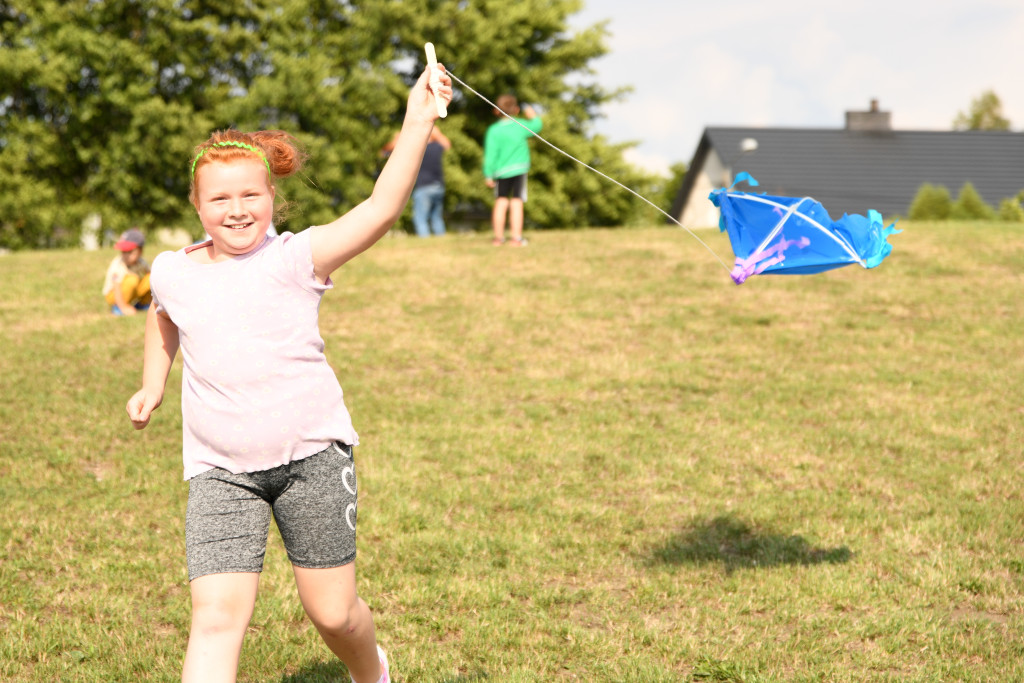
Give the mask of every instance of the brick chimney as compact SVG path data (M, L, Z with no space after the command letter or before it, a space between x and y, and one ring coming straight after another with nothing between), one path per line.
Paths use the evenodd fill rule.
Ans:
M879 104L877 99L870 99L870 109L867 111L847 111L845 115L846 119L845 130L856 131L892 131L891 118L891 112L879 110Z

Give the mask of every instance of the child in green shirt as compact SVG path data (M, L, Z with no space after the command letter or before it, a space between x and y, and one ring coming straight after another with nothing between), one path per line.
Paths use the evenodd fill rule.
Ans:
M488 128L485 136L483 170L488 187L495 188L495 203L492 215L493 244L497 246L504 244L505 223L508 219L512 246L526 246L526 241L522 236L524 216L524 203L527 198L526 178L530 167L530 154L528 139L542 130L542 121L533 108L528 105L522 110L523 118L519 117L520 109L515 95L506 94L498 98L495 113L500 118Z

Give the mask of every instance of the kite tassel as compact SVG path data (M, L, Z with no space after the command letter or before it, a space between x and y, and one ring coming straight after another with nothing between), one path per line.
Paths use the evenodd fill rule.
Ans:
M734 266L729 275L738 286L752 275L760 274L770 267L785 261L785 250L792 246L803 249L810 245L810 240L804 236L797 240L787 240L783 237L779 242L772 246L757 252L745 259L737 258Z

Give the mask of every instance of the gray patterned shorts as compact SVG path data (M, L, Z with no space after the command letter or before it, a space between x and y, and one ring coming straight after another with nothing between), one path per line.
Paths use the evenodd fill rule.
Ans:
M229 572L261 572L272 513L280 532L289 558L293 565L306 568L326 568L344 565L355 561L357 486L352 447L338 443L315 455L264 471L235 474L216 467L190 479L186 521L186 551L190 580L209 574Z

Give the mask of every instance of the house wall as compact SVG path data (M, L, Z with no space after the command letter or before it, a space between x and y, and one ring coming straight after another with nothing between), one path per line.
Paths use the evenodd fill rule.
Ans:
M719 223L719 210L707 198L711 191L728 185L731 174L716 151L712 149L707 155L704 165L699 169L682 215L677 218L685 228L698 228L717 227Z

